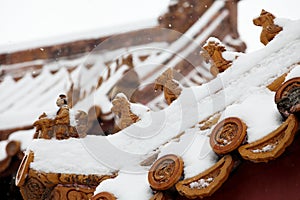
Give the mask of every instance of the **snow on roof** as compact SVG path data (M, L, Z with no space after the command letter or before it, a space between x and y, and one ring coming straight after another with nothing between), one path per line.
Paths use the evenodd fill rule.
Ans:
M228 117L238 117L246 123L248 127L247 130L248 141L249 143L257 140L268 134L277 128L282 122L282 118L280 114L277 109L277 107L274 101L275 92L271 92L266 88L253 88L253 94L250 93L248 97L244 101L228 106L223 113L221 119L224 119Z
M1 125L0 130L30 125L35 121L42 112L50 113L56 110L55 100L58 94L66 94L70 88L72 81L76 87L80 87L81 92L84 92L88 95L75 105L74 109L87 112L93 105L97 105L101 107L103 113L110 113L111 103L107 95L112 88L117 83L128 68L126 65L120 66L117 71L115 63L110 64L111 73L110 78L104 78L102 86L95 90L91 90L97 83L100 76L107 77L107 67L104 63L116 58L120 52L125 53L132 52L134 56L134 62L138 62L138 56L148 52L134 52L141 46L135 46L128 48L123 48L101 54L96 53L88 56L84 56L73 60L62 60L58 62L51 62L44 65L43 69L37 77L33 78L31 73L27 73L18 81L14 81L12 77L8 75L4 79L0 84L1 101L0 110L0 119ZM142 47L164 48L167 44L163 42L161 43L150 43ZM71 67L77 66L75 70L69 73L67 69ZM51 71L59 70L53 75ZM88 70L86 65L92 65ZM8 70L10 66L3 66Z
M6 147L8 143L8 141L6 140L2 141L0 141L0 161L4 160L7 156Z
M23 78L19 81L14 83L1 90L1 94L2 94L0 98L2 103L0 107L1 115L0 113L1 130L6 129L19 127L24 126L32 125L35 120L42 114L42 111L49 111L56 110L55 100L58 94L65 93L67 92L69 83L67 70L65 68L61 68L59 71L52 75L48 70L43 70L38 77L34 78L29 73Z
M292 70L291 70L290 74L289 72L285 79L285 81L289 80L293 78L298 77L300 76L300 65L299 65L296 67Z
M266 106L266 102L272 101L273 94L265 90L266 85L270 83L282 74L298 68L300 49L300 21L279 20L283 29L264 49L251 53L243 55L233 62L232 66L213 80L203 85L189 88L183 88L181 95L166 109L156 112L150 111L144 114L141 120L113 135L107 136L89 136L83 139L70 139L62 141L48 140L35 140L29 148L37 155L31 165L32 169L60 173L66 172L79 173L105 173L120 169L117 178L102 182L97 189L96 193L103 191L113 192L119 199L126 199L128 192L120 189L119 185L128 185L128 177L134 173L133 179L139 180L130 182L131 188L138 192L142 199L149 199L149 189L145 180L148 168L139 164L155 152L160 154L175 153L182 156L185 164L185 173L189 176L199 173L216 161L215 154L211 152L207 137L207 132L195 131L192 135L190 128L218 112L222 112L226 115L237 115L247 122L250 135L249 139L253 141L261 137L257 131L270 131L278 125L278 115L274 111L274 103ZM252 120L257 120L257 116L250 115L246 117L242 112L250 112L247 107L257 104L261 104L251 112L256 113L260 111L265 112L263 117L274 118L263 121L271 126L265 129L266 124L256 123ZM94 163L87 167L77 163ZM206 163L199 168L200 160ZM194 148L202 144L203 149ZM254 99L259 99L253 104ZM70 149L67 153L64 149ZM196 154L201 155L195 158ZM182 133L184 134L177 138Z
M0 141L0 161L1 161L7 158L8 155L7 154L6 148L10 141L15 141L20 142L21 145L20 148L21 151L25 151L31 142L32 142L35 131L34 129L29 129L31 130L27 130L17 131L11 134L7 140L4 140Z
M15 141L19 141L21 144L21 151L25 151L29 145L32 141L35 131L34 129L29 129L31 130L27 130L17 131L11 134L10 135L8 139L9 141L13 140Z
M100 164L86 149L85 141L81 139L71 138L66 140L55 140L57 139L47 140L41 139L33 140L29 147L30 149L34 151L34 162L31 163L30 167L37 170L45 172L51 172L71 174L88 174L109 175L116 170L110 169L105 166ZM101 147L101 142L102 138L88 135L86 139L91 139L97 142ZM45 166L45 162L47 163ZM105 149L102 150L105 151Z
M99 185L94 193L96 194L100 192L101 191L109 191L114 194L117 199L137 199L141 200L146 199L150 199L152 195L152 191L148 183L147 174L143 173L137 174L127 173L123 173L119 175L114 179L111 179L103 182Z
M114 0L108 1L100 1L92 0L88 2L81 0L72 1L72 0L62 1L46 1L30 0L25 2L20 0L16 2L7 1L0 6L0 21L3 26L0 33L0 53L4 53L31 48L50 45L84 39L97 38L127 31L135 30L143 28L150 27L157 25L157 20L160 15L168 9L169 0L142 1L136 0L118 1Z
M152 68L147 70L143 69L137 69L137 73L138 73L142 80L149 82L153 81L157 77L164 71L168 68L176 66L176 64L182 60L182 58L186 57L198 47L199 47L199 44L203 43L205 39L211 35L213 31L222 21L228 15L228 11L224 10L214 19L213 23L209 24L210 20L222 9L224 5L224 1L216 1L192 26L192 27L187 30L179 39L174 42L164 51L158 56L147 59L146 62L151 64L155 63L159 69ZM172 59L163 67L158 65L164 63L174 55L175 52L177 56ZM149 72L152 72L150 77L146 77L149 75ZM202 30L203 32L199 34Z
M107 95L114 85L119 81L123 74L128 68L127 66L123 66L106 81L104 82L103 83L100 88L93 92L81 101L76 104L75 107L76 109L81 110L88 111L91 106L94 105L99 105L103 113L110 113L112 105Z

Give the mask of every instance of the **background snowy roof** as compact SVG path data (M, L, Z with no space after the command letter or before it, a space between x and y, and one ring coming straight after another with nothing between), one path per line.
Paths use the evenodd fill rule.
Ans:
M124 1L112 0L108 1L104 0L89 0L88 2L83 0L72 0L58 1L60 0L46 1L31 0L25 1L19 0L9 1L2 0L0 8L0 21L1 25L0 38L0 52L9 51L22 47L47 45L54 40L57 42L64 42L91 37L98 37L111 34L117 31L123 31L130 30L152 26L156 24L158 16L166 11L168 5L171 0L157 0L153 1L129 0ZM248 47L248 52L263 47L257 39L260 33L260 28L253 26L252 21L255 14L258 16L262 8L274 13L277 17L284 18L295 19L299 18L299 14L298 10L299 4L299 0L289 0L285 1L279 0L244 0L239 2L239 30L241 37L246 43ZM32 43L33 39L36 42Z
M0 34L0 52L7 51L12 51L17 48L35 47L49 44L51 41L60 42L66 42L79 39L83 39L110 35L117 32L121 32L153 26L157 24L157 19L163 12L167 11L169 0L157 0L151 1L129 0L124 1L118 0L91 0L87 1L81 0L72 0L58 1L60 0L46 1L31 0L25 1L20 0L10 1L6 1L2 0L0 8L0 23L2 24Z

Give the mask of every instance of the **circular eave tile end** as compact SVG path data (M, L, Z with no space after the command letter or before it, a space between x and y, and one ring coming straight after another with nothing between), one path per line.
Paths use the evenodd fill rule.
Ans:
M182 177L184 164L183 165L183 160L178 156L173 154L169 154L160 158L153 164L148 173L148 180L150 185L152 189L161 191L162 190L166 190L170 188L176 184L180 179Z
M97 194L90 199L92 200L114 200L118 199L111 193L107 192L101 192Z
M223 120L216 125L211 134L210 139L210 144L215 153L222 155L229 153L233 151L239 147L245 140L247 131L247 127L245 123L243 121L236 117L230 117Z

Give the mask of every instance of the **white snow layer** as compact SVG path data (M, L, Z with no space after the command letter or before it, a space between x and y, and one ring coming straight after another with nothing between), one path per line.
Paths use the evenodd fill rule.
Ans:
M6 140L2 141L0 141L0 161L4 160L7 156L6 147L6 146L8 143L8 141Z
M128 66L124 65L122 67L107 80L103 82L101 86L94 92L93 92L86 97L81 101L76 104L75 104L74 108L78 110L82 110L87 112L91 106L95 105L99 105L103 113L110 113L111 111L112 105L107 95L108 93L112 88L120 79L124 73L128 68Z
M19 81L12 85L8 88L1 90L1 94L0 101L1 99L0 112L0 130L6 129L32 125L37 118L41 115L43 111L50 112L58 109L55 103L56 99L59 94L66 94L67 90L68 90L67 85L69 85L68 74L66 68L61 68L58 72L53 75L47 70L43 70L41 74L37 78L32 78L31 74L27 74ZM26 94L30 93L30 95Z
M119 200L140 199L138 200L146 199L150 199L152 195L152 191L148 184L147 173L120 173L116 178L107 180L101 183L96 189L94 193L95 194L99 193L102 191L106 191L112 193Z
M287 81L293 78L300 77L300 65L296 65L296 67L289 72L285 79L285 81Z
M75 138L71 138L66 140L62 140L50 139L52 140L37 139L33 140L28 148L34 152L34 162L31 163L31 168L45 172L73 174L96 174L100 175L111 174L113 171L104 166L93 157L86 149L87 148L84 140ZM97 144L101 146L101 143Z
M9 135L9 136L8 140L11 141L11 140L18 141L21 143L21 149L22 151L26 150L26 149L30 144L32 142L35 131L35 129L31 129L29 130L25 130L17 131Z
M259 89L253 88L254 92L247 97L242 103L238 103L227 107L223 113L220 120L224 119L228 117L239 117L247 125L247 129L248 141L249 143L259 139L267 135L278 127L282 123L282 119L280 114L277 109L276 105L274 101L274 97L275 93L270 91L267 89L261 89L263 91L254 91Z
M6 158L7 157L6 146L10 141L17 141L21 143L21 151L27 150L26 149L29 145L33 139L33 136L35 132L34 129L32 129L30 130L17 131L9 135L9 138L6 140L0 141L0 161Z
M196 127L188 129L185 132L178 140L173 140L160 148L161 154L160 152L159 157L171 153L176 155L180 155L184 161L184 174L185 178L189 178L194 176L202 172L212 166L217 160L217 155L213 151L209 143L209 137L205 135L210 131L201 131L197 125Z

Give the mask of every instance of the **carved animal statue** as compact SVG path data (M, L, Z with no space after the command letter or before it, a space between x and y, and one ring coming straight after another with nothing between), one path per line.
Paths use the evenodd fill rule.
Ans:
M168 105L169 105L175 100L176 100L181 93L181 88L180 88L178 83L173 80L167 80L167 81L164 87L164 96Z
M265 45L267 45L281 30L282 32L282 27L279 26L275 24L274 23L275 16L272 14L262 9L260 16L254 19L253 18L253 23L257 26L262 26L262 31L260 37L260 41Z
M171 68L168 69L161 75L156 79L154 88L155 90L159 90L163 91L164 85L165 85L167 80L172 80L173 78L173 72Z
M164 92L164 96L167 103L169 105L175 100L176 100L181 93L181 89L178 83L174 81L173 76L173 72L171 68L169 68L161 75L156 79L154 88L155 90L159 90Z
M34 122L33 126L36 128L36 132L35 133L34 138L51 139L53 136L53 132L54 120L47 117L47 116L44 112L39 118L38 120Z
M210 61L211 65L210 72L215 76L219 73L223 72L224 71L231 66L232 62L230 61L225 60L222 55L222 52L226 51L225 47L221 45L217 42L213 41L209 41L207 45L206 45L202 48L203 50L201 53L207 63Z
M75 116L76 124L76 129L78 133L79 136L82 137L86 136L88 129L88 116L86 112L82 111L78 110Z
M130 104L125 96L116 96L114 100L112 102L113 106L111 110L115 115L117 119L116 121L116 125L122 130L139 120L139 117L133 113L132 112L130 109Z

